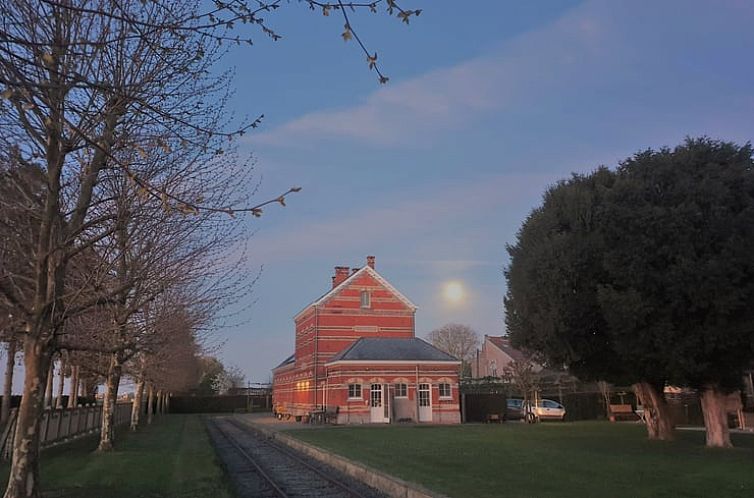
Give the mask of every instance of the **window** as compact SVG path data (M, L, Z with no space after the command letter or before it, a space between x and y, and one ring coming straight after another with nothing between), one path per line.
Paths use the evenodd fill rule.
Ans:
M395 397L398 397L403 398L407 397L407 384L399 383L395 385Z
M351 399L361 399L362 397L362 388L361 384L349 384L348 387L348 398Z
M428 384L419 384L419 407L431 407L430 385Z
M440 383L438 387L439 387L439 394L440 398L450 398L451 396L451 389L450 384L446 383Z
M361 291L360 298L360 302L361 308L369 308L370 306L370 295L368 291Z
M382 389L383 389L381 384L372 384L370 392L370 407L382 407Z

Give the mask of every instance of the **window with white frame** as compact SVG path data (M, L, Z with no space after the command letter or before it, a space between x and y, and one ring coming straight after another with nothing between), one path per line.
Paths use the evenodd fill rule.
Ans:
M351 399L361 399L362 397L362 388L361 384L349 384L348 387L348 398Z
M450 398L451 396L451 387L449 383L441 383L438 385L439 391L439 397L442 398Z
M400 398L406 398L407 396L407 384L403 383L399 383L395 384L395 397Z
M369 308L370 306L370 295L368 291L361 291L360 298L360 302L361 308Z

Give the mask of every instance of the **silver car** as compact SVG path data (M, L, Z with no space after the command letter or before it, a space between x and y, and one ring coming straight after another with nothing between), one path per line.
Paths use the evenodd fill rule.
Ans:
M540 399L536 401L533 409L529 408L529 401L522 408L523 413L532 413L537 420L557 420L564 421L566 414L566 410L564 406L556 401L548 399Z

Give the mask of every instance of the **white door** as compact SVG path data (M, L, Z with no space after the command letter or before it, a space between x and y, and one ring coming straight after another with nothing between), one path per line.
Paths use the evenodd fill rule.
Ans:
M384 407L383 416L383 423L390 423L391 419L391 405L389 389L389 384L383 384L383 403Z
M430 384L424 383L419 385L418 392L419 414L419 422L431 422L432 420L431 388Z
M370 421L373 423L381 423L384 421L383 394L383 384L372 384L370 391Z

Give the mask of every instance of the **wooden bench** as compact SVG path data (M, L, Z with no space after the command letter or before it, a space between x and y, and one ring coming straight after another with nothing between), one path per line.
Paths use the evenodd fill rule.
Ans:
M486 423L502 423L503 421L503 416L502 418L500 414L487 414L486 419Z
M633 409L632 405L628 404L610 404L610 416L609 418L611 422L615 422L619 418L626 418L632 420L636 420L637 416Z
M322 424L335 423L337 419L339 408L338 406L328 406L323 409L317 410L310 413L309 423L316 424Z

